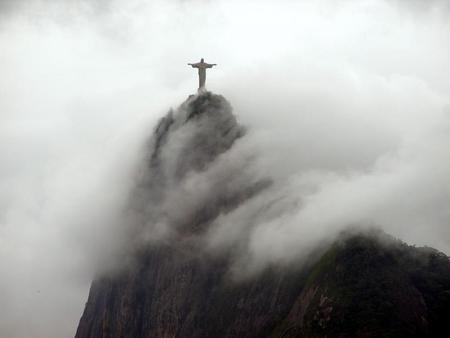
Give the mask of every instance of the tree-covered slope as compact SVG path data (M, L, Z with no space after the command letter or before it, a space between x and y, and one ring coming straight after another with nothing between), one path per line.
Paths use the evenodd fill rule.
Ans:
M352 235L335 243L314 266L310 272L302 295L290 315L294 333L290 336L333 337L445 337L447 330L445 321L450 316L450 263L448 257L433 249L412 247L381 233L373 233L367 234Z

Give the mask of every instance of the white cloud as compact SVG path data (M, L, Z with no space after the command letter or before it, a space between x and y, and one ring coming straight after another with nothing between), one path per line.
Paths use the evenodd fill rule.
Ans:
M14 6L1 1L0 52L0 246L0 300L4 309L0 318L0 337L73 337L94 269L111 252L118 237L116 217L127 196L141 147L156 120L172 105L177 105L196 89L196 73L185 64L201 58L220 64L208 74L208 88L229 98L241 122L249 127L249 134L229 156L237 161L249 153L258 153L258 175L274 177L276 183L267 192L217 220L216 237L211 234L214 246L243 238L249 239L241 248L245 262L257 267L269 262L285 262L298 256L310 245L347 224L363 220L376 223L411 243L432 245L450 253L448 237L449 167L447 156L449 145L449 25L445 2L435 1L426 11L401 1L206 1L111 1L93 7L84 2L27 1ZM274 202L263 214L257 211L268 202ZM248 230L244 235L238 225Z

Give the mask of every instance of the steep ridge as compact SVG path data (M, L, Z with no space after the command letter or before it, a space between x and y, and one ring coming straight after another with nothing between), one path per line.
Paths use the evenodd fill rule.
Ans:
M207 92L190 98L160 121L149 143L145 167L141 171L131 195L126 225L129 229L127 241L128 257L117 271L100 274L94 281L75 338L217 337L445 337L445 320L450 314L450 262L446 256L434 250L411 247L379 232L344 234L329 247L318 248L309 264L280 268L272 267L251 278L236 280L229 273L230 262L234 259L232 250L219 255L212 255L202 247L202 236L214 220L270 186L271 180L251 177L239 166L227 166L227 155L237 141L245 135L245 130L239 126L229 103L221 96Z

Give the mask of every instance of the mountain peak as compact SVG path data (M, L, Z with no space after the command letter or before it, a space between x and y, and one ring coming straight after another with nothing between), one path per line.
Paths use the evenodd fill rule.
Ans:
M230 160L237 142L245 133L233 114L231 106L223 96L206 92L190 97L175 110L171 110L159 122L146 148L146 157L131 194L124 225L127 230L126 246L132 258L127 266L113 274L102 273L92 284L88 300L76 334L76 338L220 337L444 337L447 333L446 321L450 313L450 263L448 257L436 251L411 247L379 231L359 232L347 231L328 247L318 249L315 259L304 265L272 266L246 279L234 280L230 277L230 268L237 251L234 247L214 255L203 246L209 230L222 215L230 213L271 185L271 180L246 175L243 167ZM240 225L226 223L232 228Z

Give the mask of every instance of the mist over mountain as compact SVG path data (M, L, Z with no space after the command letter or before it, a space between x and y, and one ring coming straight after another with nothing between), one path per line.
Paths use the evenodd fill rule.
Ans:
M222 229L221 219L245 205L273 185L270 177L262 175L258 170L257 155L240 143L245 138L246 130L238 122L229 102L222 96L208 92L196 95L192 95L175 110L171 110L158 123L152 135L147 142L141 162L136 168L135 183L129 194L129 200L124 210L123 225L122 251L118 250L125 258L134 256L154 245L165 243L169 245L197 247L210 256L230 245L237 256L245 254L237 249L242 244L239 240L229 244L230 237L223 237L223 243L215 243L217 232ZM251 229L236 227L228 229L245 242Z
M137 240L171 240L185 234L189 236L206 231L204 225L238 205L240 200L257 192L265 184L256 177L251 177L248 168L250 160L242 159L234 161L227 152L246 132L239 126L228 102L221 96L208 92L196 97L191 97L174 112L172 111L159 122L149 143L149 150L145 160L146 168L142 168L138 178L136 187L133 191L130 204L130 218L137 217Z
M450 55L450 3L446 0L307 0L303 1L283 0L151 0L0 0L0 257L0 337L73 338L93 280L102 270L111 273L131 264L144 248L183 237L185 245L201 248L211 257L228 257L226 275L232 282L251 280L270 270L306 266L318 245L328 249L348 224L361 231L373 225L411 245L432 247L450 255L450 160L450 78L448 74ZM153 129L169 108L183 102L197 86L196 71L186 64L202 58L219 65L208 73L207 88L224 96L233 106L238 124L246 128L225 152L199 161L208 165L190 170L182 177L175 175L177 158L193 124L181 123L160 159L165 178L160 185L149 183ZM203 220L194 235L188 236L183 218ZM215 191L214 186L226 187L228 179L233 185L228 193ZM231 200L238 194L235 204L223 206L221 200ZM195 160L184 154L186 169ZM153 198L158 209L145 202ZM147 188L154 184L161 192Z
M123 225L125 229L121 253L115 257L114 267L100 271L92 284L88 300L76 334L76 338L123 337L306 337L444 337L447 330L446 319L450 313L450 260L446 255L433 249L411 247L367 225L342 224L340 228L323 229L313 237L297 238L298 248L293 252L274 252L269 248L278 245L277 241L257 243L259 227L303 207L290 203L287 195L279 200L279 183L257 171L258 158L239 143L246 138L245 131L238 123L227 100L222 96L206 92L188 98L180 107L160 120L147 144L147 150L131 193ZM265 246L269 249L264 255L250 249L252 245Z

